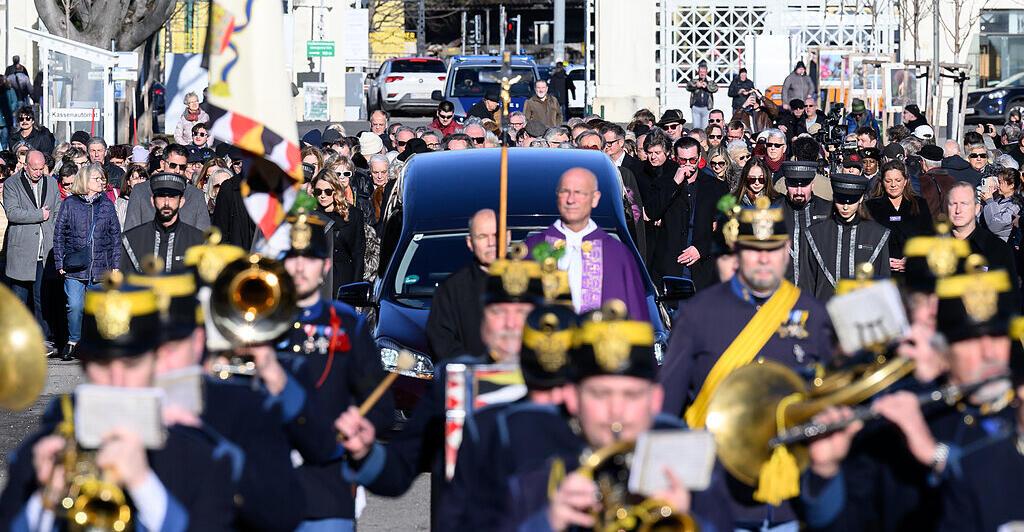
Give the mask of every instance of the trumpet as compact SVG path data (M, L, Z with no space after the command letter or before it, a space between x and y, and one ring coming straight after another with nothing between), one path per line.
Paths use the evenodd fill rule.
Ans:
M219 274L213 284L210 302L211 320L216 329L233 345L240 346L259 344L271 341L279 337L292 326L298 310L296 303L296 291L291 277L280 262L253 254L229 263ZM224 379L233 374L251 376L256 374L255 363L248 357L232 354L227 362L213 365L212 372Z
M123 490L95 465L95 452L79 450L76 439L70 397L66 394L60 398L64 418L57 428L57 434L65 439L65 448L63 452L62 461L65 474L65 485L64 494L58 502L67 522L67 528L73 532L97 532L101 531L122 532L127 531L132 521L132 512ZM44 501L49 501L49 497L44 495Z

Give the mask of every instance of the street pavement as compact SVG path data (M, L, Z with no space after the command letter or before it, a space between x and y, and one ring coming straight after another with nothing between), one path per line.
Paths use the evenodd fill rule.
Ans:
M8 454L15 449L24 438L37 430L39 420L46 407L60 394L71 392L75 386L84 381L78 362L63 362L58 359L50 359L47 383L39 399L27 410L20 412L0 411L0 490L6 485L8 473L7 462ZM367 506L357 524L360 531L398 531L429 530L430 502L430 483L429 474L422 474L404 497L393 499L378 497L368 494Z

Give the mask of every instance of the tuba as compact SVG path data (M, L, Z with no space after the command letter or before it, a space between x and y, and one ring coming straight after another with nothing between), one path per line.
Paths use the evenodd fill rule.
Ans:
M291 327L298 311L296 304L296 291L291 277L280 262L254 254L227 264L214 281L210 301L211 321L220 333L235 347L269 342L279 337ZM227 364L215 364L213 371L224 379L230 374L255 375L255 366L252 361L240 356L233 356Z
M34 317L10 290L4 286L0 286L0 307L3 311L0 315L0 352L0 408L17 411L25 409L33 403L41 392L45 384L47 371L46 352L43 335Z
M79 449L75 437L74 421L70 397L63 394L61 401L63 419L55 432L66 440L62 460L65 476L65 494L58 500L67 522L68 531L76 532L124 532L130 528L132 517L132 512L123 490L95 466L95 452Z
M675 512L667 502L653 498L646 498L641 495L629 493L628 486L634 447L634 441L618 441L599 449L584 457L577 473L596 482L601 509L594 511L595 524L594 531L601 532L634 531L643 532L693 532L699 529L691 516ZM556 482L552 487L558 487Z

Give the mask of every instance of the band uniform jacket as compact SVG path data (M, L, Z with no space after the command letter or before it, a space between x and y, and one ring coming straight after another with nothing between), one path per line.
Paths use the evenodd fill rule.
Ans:
M146 257L154 255L163 260L165 271L180 271L185 269L184 259L186 252L190 247L202 244L206 241L202 231L179 220L170 227L164 227L155 220L135 227L124 232L121 238L122 246L120 269L127 273L133 272L142 273L142 264Z
M467 352L485 352L486 348L481 337L481 323L483 312L482 298L484 291L487 275L478 262L474 259L439 285L434 294L426 326L426 332L430 350L434 360L442 360L454 357Z
M1021 433L1013 432L993 441L988 445L964 458L960 465L961 475L946 482L942 490L941 515L939 529L944 531L963 532L983 531L994 532L1013 521L1024 521L1024 508L1019 497L1024 491L1024 454L1021 450Z
M790 263L787 269L786 279L808 293L813 292L813 287L808 281L808 277L805 272L801 272L801 267L806 260L807 244L807 234L812 226L824 220L828 219L832 204L812 194L808 203L802 209L795 209L788 200L783 202L783 215L790 238Z
M801 275L808 274L815 296L822 302L826 301L834 295L836 286L840 279L854 279L857 266L863 263L871 263L874 268L873 278L890 278L888 241L890 237L890 230L873 221L864 219L859 214L850 222L841 222L834 213L832 217L813 226L808 233L808 254L806 254L806 267L802 269Z

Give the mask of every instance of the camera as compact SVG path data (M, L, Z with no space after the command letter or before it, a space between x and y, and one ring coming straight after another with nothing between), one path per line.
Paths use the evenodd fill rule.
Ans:
M838 102L831 105L823 123L814 138L828 153L828 166L835 170L841 166L843 150L847 134L845 105Z

